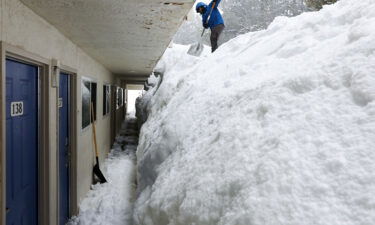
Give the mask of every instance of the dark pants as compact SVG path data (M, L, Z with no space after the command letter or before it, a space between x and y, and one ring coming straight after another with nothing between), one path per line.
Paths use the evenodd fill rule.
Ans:
M225 27L224 24L220 24L216 26L211 29L211 34L210 38L212 50L213 53L218 47L218 40L220 35Z

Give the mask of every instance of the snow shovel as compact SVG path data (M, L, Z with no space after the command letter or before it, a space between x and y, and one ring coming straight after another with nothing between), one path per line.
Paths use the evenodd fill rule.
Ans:
M91 103L91 107L92 121L93 138L95 151L96 157L96 163L93 168L93 172L99 179L100 183L106 183L107 181L101 171L99 167L99 156L97 147L96 132L95 124L94 119L95 117L94 112L93 103Z
M200 37L199 41L191 46L188 51L187 53L194 56L200 56L204 48L203 44L202 43L203 36L206 29L207 28L204 28ZM206 23L208 22L211 16L212 11L215 6L216 2L213 2L212 7L211 7L209 15L206 21L204 22Z

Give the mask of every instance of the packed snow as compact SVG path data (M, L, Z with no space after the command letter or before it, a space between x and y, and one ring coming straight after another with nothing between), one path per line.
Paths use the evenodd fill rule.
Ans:
M148 118L141 130L140 143L137 150L138 170L138 186L134 212L135 223L145 225L316 225L375 225L375 0L341 0L336 4L324 7L321 11L306 13L294 18L277 17L267 30L242 35L224 44L213 54L207 54L199 58L186 54L188 46L175 45L167 50L157 69L163 72L163 81L157 91L152 88L147 102Z
M128 145L123 151L121 144L126 137L122 136L118 136L108 157L100 168L108 182L103 184L98 183L92 186L92 190L90 190L85 198L80 204L78 216L74 217L69 221L68 225L132 225L133 204L132 204L135 186L134 182L135 178L135 152L136 146ZM121 129L125 129L124 125Z
M138 127L141 127L146 120L148 116L149 106L149 102L161 83L161 76L159 75L157 76L153 73L148 79L145 86L146 86L146 90L150 90L146 92L145 91L143 95L142 96L137 98L135 104L137 121L138 123Z

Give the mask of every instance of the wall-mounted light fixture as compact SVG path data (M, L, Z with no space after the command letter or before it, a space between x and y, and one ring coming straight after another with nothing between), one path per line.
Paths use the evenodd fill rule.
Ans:
M55 88L57 88L59 85L60 66L60 61L59 61L56 59L52 59L51 65L52 65L51 83L51 86Z

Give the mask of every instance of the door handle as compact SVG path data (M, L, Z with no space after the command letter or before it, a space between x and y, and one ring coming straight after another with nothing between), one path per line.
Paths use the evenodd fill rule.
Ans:
M10 212L10 208L6 208L6 213Z

